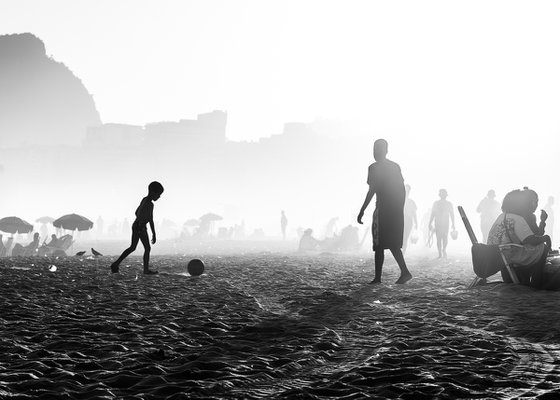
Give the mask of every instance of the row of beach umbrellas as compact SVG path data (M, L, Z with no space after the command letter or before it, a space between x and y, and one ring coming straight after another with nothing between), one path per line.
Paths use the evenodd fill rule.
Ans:
M80 231L85 231L91 229L93 226L93 222L87 218L77 214L68 214L56 219L46 216L38 218L35 222L42 223L52 223L55 227L73 231L77 230ZM34 228L32 224L18 217L12 216L0 219L0 231L12 234L23 234L32 232Z
M56 227L72 231L85 231L91 229L93 226L93 222L86 217L76 214L68 214L56 219L49 216L44 216L36 219L35 222L44 224L51 223ZM23 234L32 232L34 228L32 224L18 217L12 216L0 219L0 231L12 234ZM202 223L207 222L214 222L222 219L222 217L213 213L208 213L203 215L198 219L191 219L186 222L185 225L194 226L198 226Z

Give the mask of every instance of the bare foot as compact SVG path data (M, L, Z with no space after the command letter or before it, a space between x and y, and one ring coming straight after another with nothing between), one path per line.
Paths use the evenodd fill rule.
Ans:
M381 279L379 278L375 278L370 282L368 283L371 284L379 284L381 283Z
M404 284L410 280L412 279L412 275L408 272L403 275L400 276L399 279L394 283L399 284Z
M154 275L160 273L157 271L153 271L155 270L146 269L148 270L144 270L144 274L150 275Z
M114 263L110 265L111 269L111 272L114 273L118 273L119 271L119 266Z

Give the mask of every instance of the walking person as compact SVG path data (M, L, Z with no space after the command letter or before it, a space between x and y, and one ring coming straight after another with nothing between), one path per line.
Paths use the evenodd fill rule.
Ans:
M384 250L389 248L399 267L401 272L396 284L404 284L413 278L407 267L401 249L403 244L405 188L400 166L396 163L386 158L388 150L388 142L383 139L379 139L374 142L374 156L375 162L369 166L367 182L369 188L357 218L358 223L362 224L363 215L374 195L376 196L376 207L373 215L372 230L375 267L375 278L369 283L376 284L381 282L382 271L384 260Z
M287 239L286 238L286 230L288 222L288 220L285 214L285 212L283 209L281 212L281 222L280 220L281 225L281 229L283 240Z
M480 214L481 222L481 228L483 239L482 244L487 242L489 232L495 221L497 217L501 213L499 201L495 200L496 195L494 190L490 189L488 192L486 197L481 200L476 210L476 212Z
M433 205L429 225L430 229L435 226L435 231L438 253L438 258L447 258L447 249L449 230L449 222L451 219L452 226L452 230L455 231L455 227L454 212L452 203L447 200L448 193L447 193L446 189L440 189L439 194L440 200L435 201Z

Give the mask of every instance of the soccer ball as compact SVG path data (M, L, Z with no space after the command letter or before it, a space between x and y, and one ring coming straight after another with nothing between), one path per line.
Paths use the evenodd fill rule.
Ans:
M197 276L201 275L204 271L204 266L205 268L203 261L199 259L193 259L188 263L187 268L188 273L192 276Z

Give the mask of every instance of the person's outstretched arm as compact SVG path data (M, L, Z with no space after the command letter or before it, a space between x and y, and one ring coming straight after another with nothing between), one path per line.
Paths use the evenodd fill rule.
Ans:
M550 243L550 237L547 235L539 236L541 235L530 235L524 240L523 240L521 244L526 245L524 244L537 245L543 243Z
M357 218L357 222L360 224L363 224L362 219L365 211L372 199L375 193L375 189L374 188L371 184L367 193Z
M454 208L452 204L450 202L450 216L452 224L452 227L454 231L455 229L455 223L454 212Z
M540 221L538 232L539 235L544 235L545 231L546 223L548 216L547 212L545 210L541 210Z

